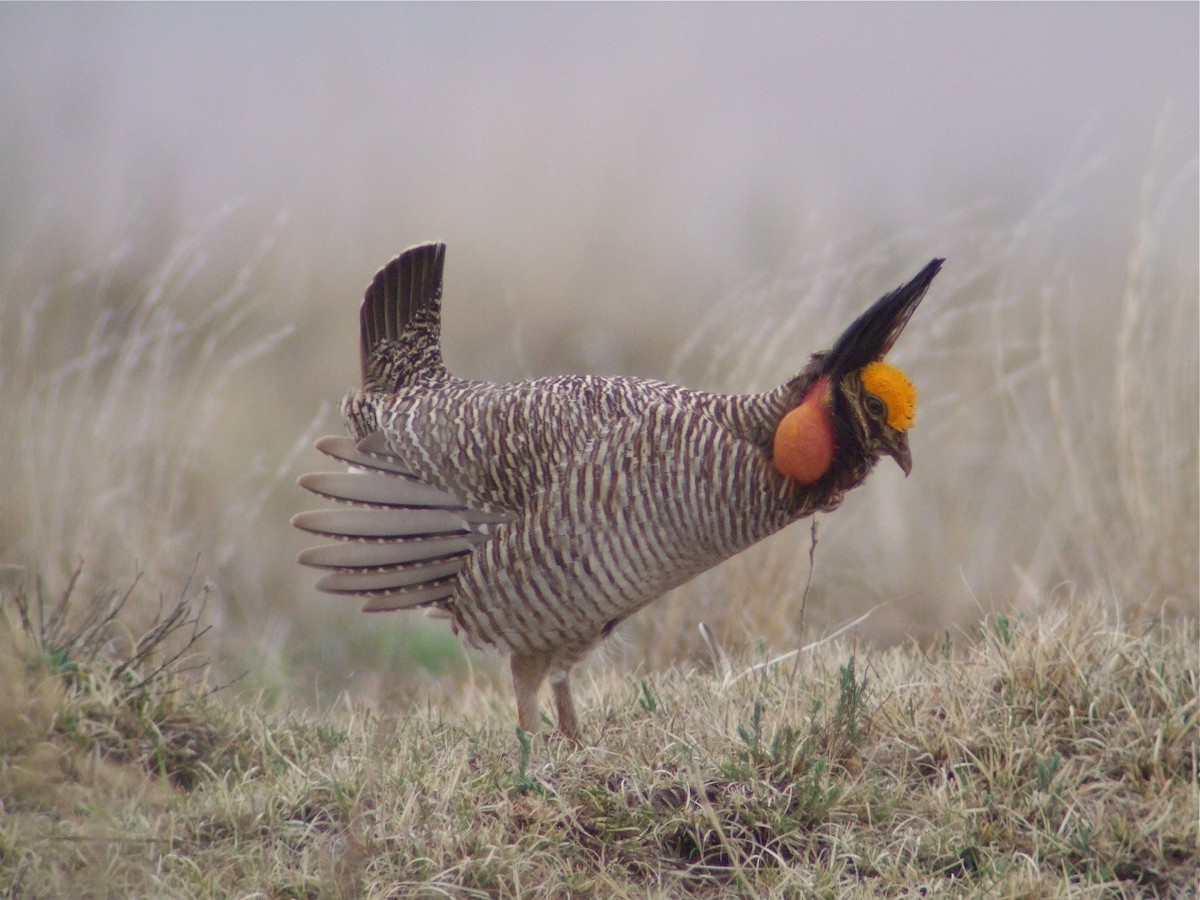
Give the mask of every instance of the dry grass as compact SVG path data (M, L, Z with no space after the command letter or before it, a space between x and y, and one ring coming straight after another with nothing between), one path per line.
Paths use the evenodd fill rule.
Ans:
M290 478L317 461L307 448L354 369L353 289L338 300L345 341L297 340L291 324L335 318L326 297L292 309L275 292L270 239L234 264L212 248L229 218L225 211L151 265L126 252L31 288L15 263L0 281L0 538L0 750L0 889L18 896L346 896L575 894L838 895L1138 896L1186 894L1197 875L1197 612L1200 607L1200 354L1194 232L1171 230L1195 195L1195 159L1180 173L1150 171L1120 284L1093 279L1078 205L1104 173L1084 164L1032 210L973 209L893 237L805 235L789 269L713 303L661 374L704 388L745 391L783 379L870 300L936 253L951 261L895 354L923 390L910 481L884 466L816 531L797 526L697 580L630 622L580 678L589 748L517 740L509 693L493 660L466 655L446 633L409 615L369 619L314 593L286 520L306 501ZM186 666L213 664L217 682L245 673L237 689L211 694ZM768 666L760 663L849 624L842 638Z
M611 654L658 668L704 658L696 624L704 620L726 647L752 652L765 635L776 652L796 645L801 597L811 574L808 632L816 636L861 619L858 634L880 646L966 629L988 612L1034 611L1065 589L1102 593L1109 603L1188 613L1200 604L1200 413L1194 247L1172 228L1195 180L1194 160L1186 170L1148 175L1122 283L1096 283L1072 233L1086 226L1072 209L1103 177L1103 167L1082 165L1030 210L972 209L884 239L869 231L833 242L821 233L804 234L789 267L714 302L680 347L663 347L658 374L701 387L743 391L779 382L873 298L935 252L951 260L894 354L922 388L921 410L912 436L917 469L907 482L887 463L834 515L820 518L815 573L809 571L810 530L795 527L697 580L625 626ZM354 371L354 289L335 304L315 296L300 310L272 293L272 235L234 265L215 248L236 211L223 210L151 266L127 249L48 285L25 286L18 266L7 274L0 312L0 440L10 476L0 480L0 562L20 565L58 594L83 563L83 587L98 593L141 574L147 598L174 594L187 576L212 587L213 652L227 677L247 673L252 686L324 702L345 688L371 698L398 676L419 696L429 679L491 663L466 656L445 632L412 615L370 620L313 590L311 576L292 561L304 541L285 524L308 500L291 478L320 462L310 443L314 433L338 428L331 406ZM325 323L339 309L345 340L305 343L294 332L310 319ZM553 370L553 362L523 363L514 345L513 372L471 373L492 377ZM127 610L134 628L154 614L152 607ZM513 308L514 328L535 327ZM449 305L469 303L451 289Z
M23 897L270 897L803 895L1057 897L1184 896L1197 875L1200 654L1196 627L1122 626L1084 597L1063 612L1030 620L991 617L966 649L905 647L866 655L847 643L828 643L806 655L796 678L790 663L736 664L728 673L675 670L639 679L613 672L582 686L590 746L581 749L515 734L509 698L488 683L467 685L466 702L435 702L425 709L375 709L347 701L319 717L282 714L168 672L140 680L152 659L94 653L78 661L54 652L14 607L36 608L38 599L10 592L4 596L0 657L6 689L0 702L0 892Z

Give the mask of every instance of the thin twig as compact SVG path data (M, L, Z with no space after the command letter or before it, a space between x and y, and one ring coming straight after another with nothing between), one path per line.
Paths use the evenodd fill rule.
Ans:
M726 687L740 680L747 675L783 662L802 653L811 651L827 643L836 639L848 631L856 627L866 620L885 604L879 604L822 638L818 640L760 663L753 664L741 672L728 679L722 686Z
M809 552L809 560L810 564L801 601L797 629L798 633L797 638L798 647L789 680L789 687L793 687L799 671L801 656L800 649L804 647L805 625L805 614L815 566L815 552L818 542L818 521L815 515L811 522L811 536Z
M723 683L728 683L733 675L733 666L726 652L706 622L701 621L698 627L713 661L714 667L720 671Z

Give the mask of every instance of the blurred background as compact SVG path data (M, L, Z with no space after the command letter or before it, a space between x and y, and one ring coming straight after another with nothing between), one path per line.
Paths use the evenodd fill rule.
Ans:
M460 375L499 381L566 372L641 374L733 393L770 387L794 373L868 304L938 255L949 261L893 355L922 389L910 479L886 463L835 514L819 518L806 639L846 626L878 646L967 634L982 614L1080 602L1155 616L1198 612L1198 14L1195 3L1107 5L0 5L0 561L6 577L61 596L77 571L76 598L131 589L130 615L151 616L161 597L206 597L207 644L222 674L296 702L423 692L497 669L415 613L373 618L312 590L314 576L293 563L306 540L287 527L290 515L311 504L293 478L322 464L311 439L340 429L335 403L358 376L356 306L372 274L403 247L432 238L448 242L444 329L447 364ZM631 668L707 661L696 626L705 620L728 649L763 653L795 647L813 532L804 522L692 583L625 626L606 652Z

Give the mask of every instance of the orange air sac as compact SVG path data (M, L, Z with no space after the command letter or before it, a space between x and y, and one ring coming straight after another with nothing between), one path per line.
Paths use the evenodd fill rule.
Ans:
M829 470L834 454L833 428L829 399L829 378L824 376L812 386L802 402L782 419L775 434L773 464L781 474L804 485L814 484Z

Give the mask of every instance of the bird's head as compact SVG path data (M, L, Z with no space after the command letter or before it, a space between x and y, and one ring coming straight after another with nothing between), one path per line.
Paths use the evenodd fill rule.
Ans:
M861 482L881 455L891 456L908 476L913 465L907 434L914 421L917 395L914 385L901 370L883 361L944 262L936 258L909 282L881 298L849 326L829 352L817 354L800 379L804 386L800 402L781 419L774 436L773 461L779 473L804 485L813 485L829 477L838 488L847 489Z

